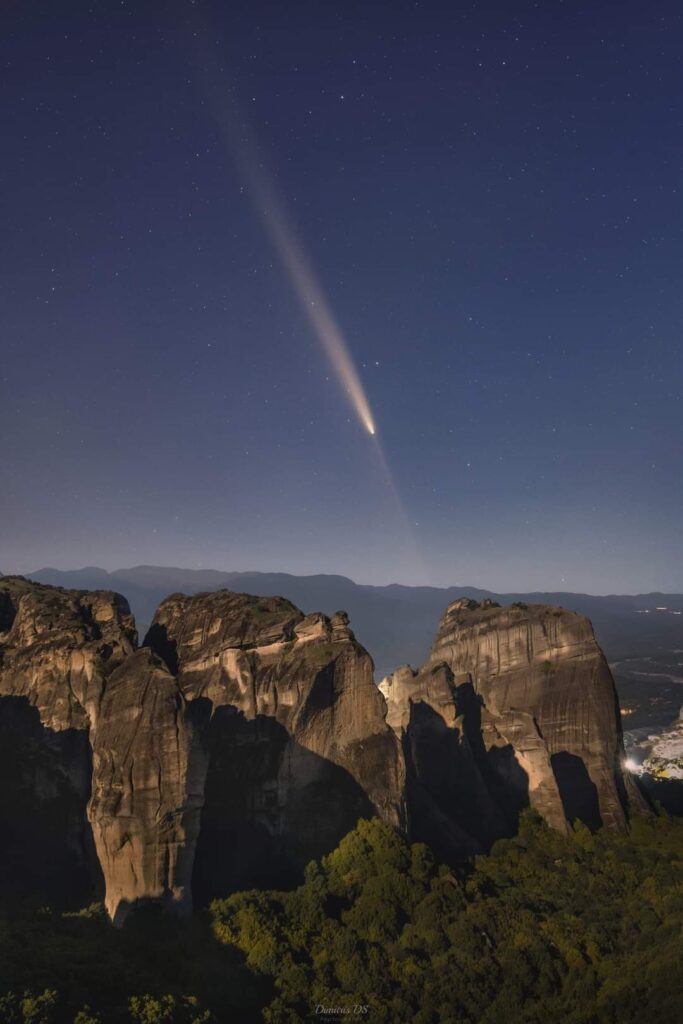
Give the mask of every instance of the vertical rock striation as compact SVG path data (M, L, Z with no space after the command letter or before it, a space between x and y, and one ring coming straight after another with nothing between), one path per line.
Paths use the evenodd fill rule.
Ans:
M403 666L379 684L387 702L387 720L401 740L406 767L407 802L411 837L429 844L439 858L448 858L481 852L497 838L512 832L512 822L492 796L490 786L481 757L481 716L478 703L472 700L472 689L468 677L456 678L446 663L433 662L416 673L408 666Z
M9 894L24 892L73 904L95 897L101 882L85 808L91 793L91 752L89 738L91 723L96 722L107 675L133 652L137 640L132 616L124 599L113 593L71 591L35 584L18 577L0 578L0 829L4 838L0 852L0 875Z
M26 888L54 898L67 879L79 898L93 895L93 884L78 891L77 879L103 880L105 905L114 922L121 923L131 907L151 899L181 912L191 909L194 889L200 902L239 886L297 877L308 860L331 850L360 817L378 814L398 827L405 824L403 760L397 738L385 721L385 701L374 684L371 658L354 639L345 614L305 616L283 598L261 599L225 592L187 597L175 594L161 604L143 648L136 650L135 627L126 602L116 594L68 591L15 579L0 579L0 735L6 833L17 837L14 845L5 843L3 861L16 888L16 872L26 876Z
M114 923L122 923L131 907L152 900L181 913L192 910L190 880L204 791L206 760L195 726L176 680L161 659L143 648L130 656L108 679L93 740L92 796L87 810L105 883L105 906Z
M120 923L133 905L152 899L182 912L191 909L193 898L201 904L238 887L285 883L297 877L308 860L331 850L362 816L378 814L400 827L405 821L403 765L396 736L386 724L384 700L374 684L370 657L355 641L343 612L330 619L318 614L306 616L282 598L259 599L226 591L189 597L174 594L161 604L145 640L147 646L131 656L108 680L93 741L93 791L89 814L106 888L105 902L111 918Z
M332 848L360 817L378 814L399 827L405 822L403 765L396 737L385 721L385 702L374 684L371 658L355 640L343 612L329 619L319 613L305 616L286 600L221 592L190 597L175 594L161 604L146 640L175 674L180 692L201 721L207 773L195 871L195 891L200 902L236 886L282 882L298 873L308 860Z
M126 600L113 593L68 591L9 577L0 580L0 824L7 839L0 850L0 877L10 880L6 888L82 902L103 886L107 911L118 925L133 906L152 900L181 913L238 887L284 885L299 877L306 862L331 850L362 816L376 815L431 845L440 858L486 850L497 837L515 832L519 811L530 803L555 827L564 831L579 817L592 827L626 828L630 808L643 802L630 776L624 777L620 719L612 677L586 618L542 605L502 607L460 599L442 617L429 662L417 673L405 665L375 687L371 657L355 640L345 613L305 615L283 598L260 598L223 591L189 597L176 593L162 602L140 650Z
M402 733L419 778L427 779L413 751L430 747L423 725L425 705L435 708L433 696L425 691L424 681L438 670L450 682L455 711L442 699L438 714L454 736L467 738L474 771L471 785L480 791L482 782L500 814L486 813L486 829L470 814L461 798L450 797L448 816L484 848L492 828L502 834L514 828L517 813L528 804L536 808L552 826L564 832L577 818L594 828L603 826L624 831L631 806L646 806L632 779L622 768L624 756L617 696L611 675L588 620L576 613L541 605L519 605L502 608L487 600L481 604L464 598L450 604L441 620L428 665L411 680L391 677L381 685L389 703L389 721ZM438 775L424 782L430 792L443 794L449 788ZM463 841L451 843L454 850L468 848Z

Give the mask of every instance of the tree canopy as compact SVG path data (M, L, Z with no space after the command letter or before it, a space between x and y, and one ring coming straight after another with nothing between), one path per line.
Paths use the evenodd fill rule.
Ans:
M44 910L1 922L0 933L0 1024L219 1024L231 1020L291 1024L310 1018L360 1017L372 1022L430 1024L548 1024L640 1024L645 1019L674 1024L683 1019L683 978L680 970L683 928L683 821L662 816L636 818L628 837L577 825L568 837L551 830L532 812L524 813L518 836L497 842L490 852L457 869L436 864L426 846L410 843L379 820L361 821L328 857L307 867L303 884L291 892L251 891L229 895L187 923L172 923L158 912L139 913L123 931L113 930L97 907L72 916Z

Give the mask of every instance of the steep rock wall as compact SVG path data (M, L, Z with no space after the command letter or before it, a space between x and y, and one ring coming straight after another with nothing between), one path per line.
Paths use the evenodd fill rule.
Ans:
M481 755L481 716L478 703L473 701L468 676L456 679L447 664L435 662L415 673L409 666L403 666L379 684L387 702L387 720L401 740L406 765L407 795L410 834L413 839L428 843L438 856L446 859L483 852L495 839L514 831L514 820L494 799L491 792L491 779Z
M631 778L623 770L624 755L617 695L612 677L589 621L577 613L542 605L522 605L500 608L487 601L480 605L463 598L449 606L441 620L431 654L431 661L445 661L455 674L467 674L488 715L490 724L510 747L528 779L529 800L556 828L579 818L592 827L626 828L630 805L645 806ZM495 742L483 729L485 746L490 750Z
M87 810L104 879L106 908L114 923L122 922L132 906L152 900L183 913L192 909L191 880L194 853L203 802L207 761L196 724L176 681L163 661L146 648L131 655L108 679L93 740L92 796Z
M430 661L417 673L405 665L375 687L371 657L355 640L345 613L304 615L288 601L223 592L169 597L161 604L141 650L126 602L116 594L69 591L6 578L0 580L0 789L7 833L15 837L0 850L0 871L16 888L82 902L102 887L108 914L119 924L132 907L151 900L181 912L236 888L291 883L309 860L330 851L361 816L376 815L432 845L439 857L454 857L487 849L496 837L514 833L519 811L530 803L561 831L578 817L595 827L626 828L630 810L644 804L630 777L622 774L623 751L617 701L611 676L587 619L548 606L499 607L462 600L449 606L440 623Z
M203 741L209 763L195 869L195 891L200 902L236 886L282 882L295 877L308 860L331 849L361 816L377 814L399 827L405 822L403 762L395 735L386 724L384 700L374 684L371 658L354 640L344 612L329 619L319 614L305 616L284 599L254 597L223 592L189 597L174 595L161 604L146 640L175 672L182 697L203 716Z
M0 852L0 876L9 895L25 893L75 906L100 894L102 882L86 812L91 790L90 722L96 722L107 675L136 648L135 625L125 600L114 593L70 591L34 584L20 578L1 578L0 583L0 831L4 837Z

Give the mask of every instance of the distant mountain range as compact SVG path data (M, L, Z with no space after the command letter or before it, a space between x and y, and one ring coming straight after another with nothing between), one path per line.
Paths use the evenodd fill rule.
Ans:
M683 647L683 595L658 593L599 596L564 592L514 593L499 594L476 587L456 586L445 588L398 585L376 586L359 584L341 575L300 576L284 573L250 572L227 572L151 566L139 566L109 572L96 566L69 571L46 568L24 574L31 580L69 588L115 590L128 598L142 638L161 599L174 592L189 594L224 589L262 596L285 596L306 613L319 610L329 615L340 609L347 611L357 638L372 655L379 678L405 662L417 667L425 661L433 638L436 624L448 604L459 597L491 598L505 605L516 601L555 605L582 613L592 621L598 640L611 662Z

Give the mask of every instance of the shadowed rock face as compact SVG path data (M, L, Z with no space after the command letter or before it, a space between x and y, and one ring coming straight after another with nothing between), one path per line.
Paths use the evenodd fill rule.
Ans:
M371 659L354 639L345 616L304 615L286 601L221 592L190 597L175 594L161 604L142 648L109 678L94 742L93 794L89 814L106 884L106 906L115 921L122 920L131 905L153 898L181 910L191 907L192 888L199 903L239 887L294 880L308 860L331 850L361 816L379 814L399 827L404 823L402 759L396 738L384 721L384 701L373 683Z
M26 901L40 905L58 900L62 907L71 908L86 905L102 895L102 880L86 815L91 783L90 754L87 732L71 728L55 731L42 725L38 711L23 697L2 696L0 702L0 900L5 907Z
M88 732L97 720L106 678L136 647L135 627L125 599L112 593L71 591L34 584L20 578L0 578L0 830L4 836L0 861L9 888L74 905L96 896L102 884L85 810L91 791L91 752Z
M206 759L195 724L176 681L162 660L146 648L131 655L108 679L93 740L92 796L88 810L100 865L104 875L106 909L116 924L123 921L129 909L140 901L154 900L181 912L192 909L190 883L194 851L203 800Z
M23 578L0 578L0 694L26 697L29 703L38 708L42 724L57 731L69 728L83 728L96 719L105 678L111 669L135 649L137 638L134 621L125 598L110 592L71 591L32 583Z
M134 624L125 601L116 594L68 591L9 578L0 580L0 790L7 826L16 838L0 852L0 870L16 874L26 889L53 898L64 891L81 902L103 885L107 911L118 924L134 905L151 899L181 912L239 887L290 884L309 860L330 851L361 816L376 815L432 845L439 857L483 851L499 836L514 833L520 809L531 803L559 830L578 817L592 826L626 827L629 804L641 800L630 779L622 779L620 722L612 679L588 622L580 616L543 606L500 608L462 600L450 606L441 621L431 660L416 674L407 665L375 687L371 658L354 639L345 613L305 615L283 598L258 598L225 591L167 598L159 607L142 649L137 649Z
M396 737L385 721L385 704L373 681L371 658L355 641L344 612L328 618L319 614L305 616L284 599L251 597L224 592L189 597L174 595L161 604L146 640L175 671L180 694L203 715L202 740L208 763L204 806L201 818L195 885L200 902L237 887L293 878L310 859L330 850L361 816L377 814L399 827L405 823L403 765Z
M464 826L470 840L485 848L493 832L513 828L519 809L531 803L554 828L564 831L578 817L591 827L627 828L629 805L645 806L631 778L622 772L623 748L617 698L611 674L588 620L578 614L542 605L499 607L491 603L460 599L449 606L440 623L429 663L419 674L394 674L381 684L389 705L388 721L404 736L404 747L428 750L432 741L417 710L429 705L451 731L468 739L473 785L485 787L497 811L485 814L486 827L471 814L444 779L445 766L428 778L424 771L416 771L431 794L450 793L448 815L457 826ZM445 698L449 685L453 695L452 704ZM420 758L412 754L412 764L419 765ZM440 679L438 695L432 681Z
M406 765L407 791L411 835L413 839L428 843L439 857L449 858L481 852L496 839L513 831L514 821L491 797L490 772L481 753L481 708L466 678L458 681L445 663L433 663L416 672L404 665L379 684L387 702L387 720L401 738Z
M191 908L193 883L200 903L236 887L274 878L284 881L295 879L309 859L330 851L361 817L377 814L401 828L405 825L403 761L398 740L385 721L385 702L374 684L371 658L355 641L345 614L305 616L283 598L258 599L225 591L188 598L177 594L162 602L143 648L137 651L134 625L125 601L115 594L66 591L7 577L0 581L0 733L12 734L21 771L5 772L5 805L19 843L5 849L7 867L22 861L22 850L34 840L66 869L46 874L44 890L52 899L67 875L93 876L88 895L94 895L101 866L107 911L118 924L137 903L154 900L183 912ZM41 850L36 850L36 863L27 871L27 888L39 891Z

